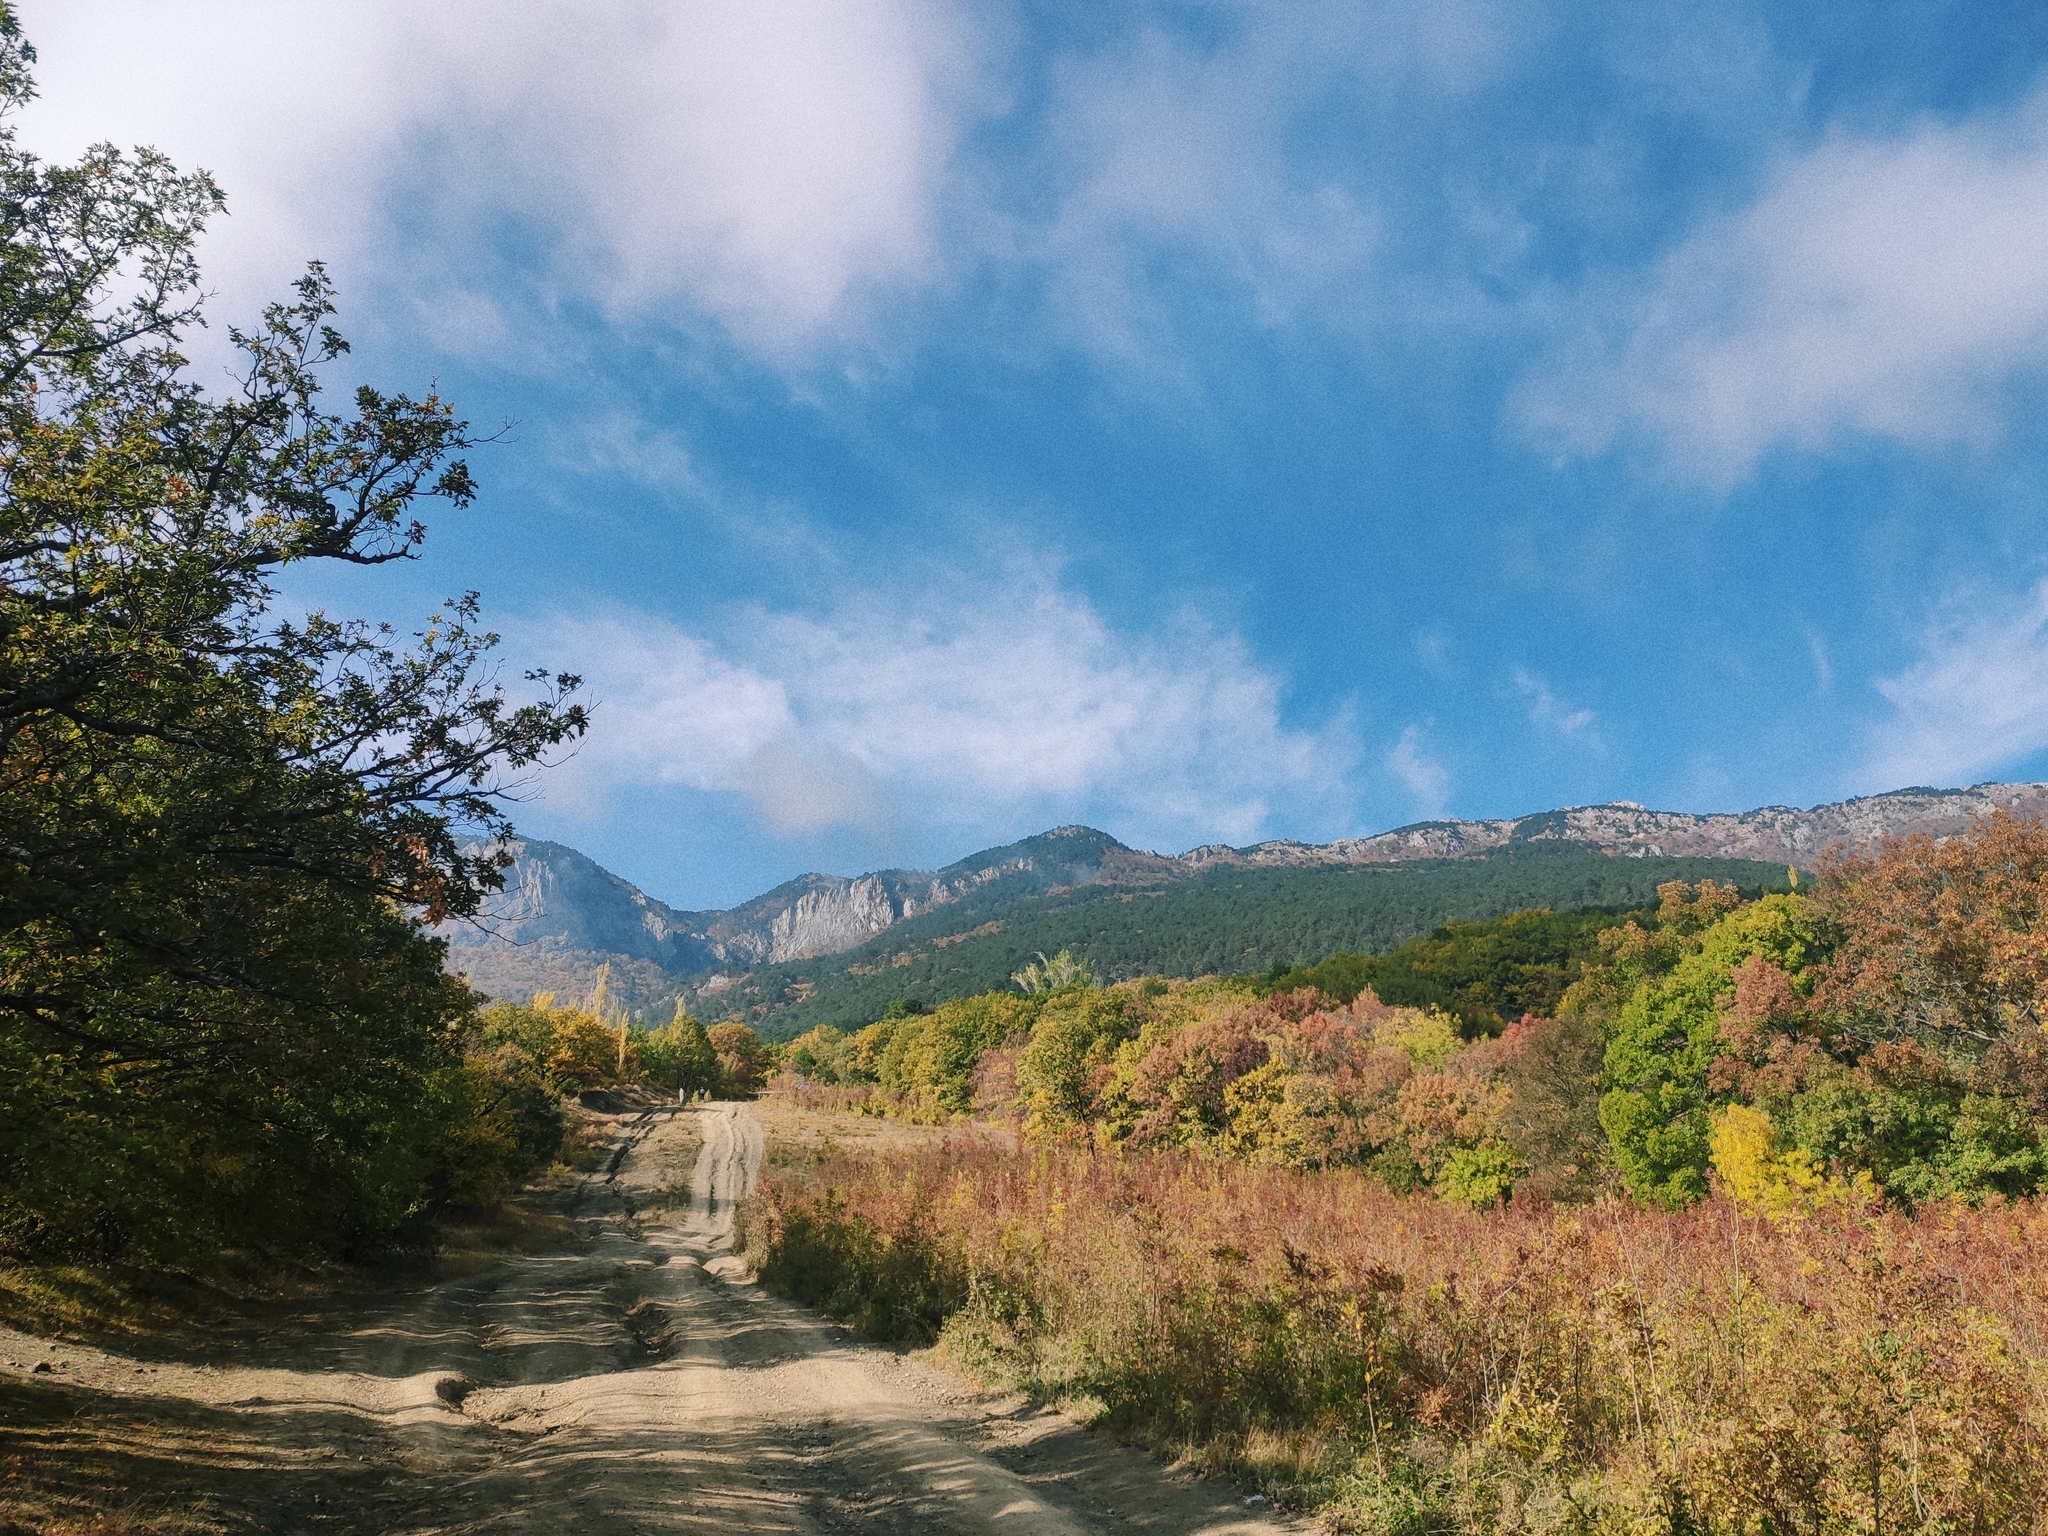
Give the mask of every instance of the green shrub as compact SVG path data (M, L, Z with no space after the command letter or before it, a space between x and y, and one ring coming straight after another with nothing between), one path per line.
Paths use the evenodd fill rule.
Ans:
M1512 1195L1516 1180L1525 1170L1512 1148L1498 1142L1489 1142L1453 1150L1433 1184L1434 1191L1444 1198L1477 1209L1486 1209L1503 1203Z
M741 1244L756 1257L758 1280L771 1291L797 1299L857 1328L873 1339L930 1343L967 1296L966 1278L958 1261L944 1252L922 1214L912 1209L886 1231L865 1213L851 1212L829 1192L785 1205L761 1202L749 1211Z

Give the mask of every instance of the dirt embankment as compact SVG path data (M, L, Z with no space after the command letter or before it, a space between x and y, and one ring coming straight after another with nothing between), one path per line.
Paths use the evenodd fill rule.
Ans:
M1149 1460L1023 1401L983 1395L924 1358L864 1346L808 1311L760 1292L732 1253L733 1217L766 1156L763 1121L743 1105L718 1104L619 1115L608 1154L561 1193L558 1211L580 1234L569 1245L401 1295L337 1300L194 1342L114 1351L0 1332L0 1530L130 1532L799 1532L1266 1533L1286 1528L1225 1489L1171 1476ZM868 1129L776 1112L776 1133L793 1143Z

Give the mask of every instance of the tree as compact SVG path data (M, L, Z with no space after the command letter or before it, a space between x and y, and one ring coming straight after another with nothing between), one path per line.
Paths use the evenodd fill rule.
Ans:
M721 1069L718 1087L737 1096L752 1097L774 1066L773 1053L746 1024L728 1020L712 1026L707 1032L707 1040Z
M416 554L423 501L469 505L476 489L460 453L476 441L446 401L358 389L347 409L329 411L316 371L342 354L330 282L317 263L253 331L229 330L245 362L237 387L216 397L192 380L178 338L201 319L194 242L223 199L209 177L100 145L74 167L48 167L17 146L10 117L30 96L32 55L11 12L0 8L0 1124L0 1242L75 1251L185 1253L242 1235L305 1246L361 1245L419 1209L472 1004L418 923L474 914L507 860L494 846L516 777L587 726L572 679L528 672L523 704L505 694L473 594L453 600L408 641L381 624L272 615L277 573L310 560L374 566ZM287 1178L304 1202L251 1194Z
M640 1053L646 1075L657 1087L689 1094L713 1090L719 1085L722 1068L703 1023L688 1013L681 999L677 1000L673 1021L663 1029L642 1037Z
M850 1063L851 1049L848 1035L831 1025L819 1025L788 1042L784 1051L785 1065L796 1074L816 1082L834 1084L841 1082Z
M1088 961L1076 958L1069 949L1063 948L1049 960L1042 951L1037 953L1037 959L1014 973L1011 979L1025 994L1042 995L1073 987L1086 987L1092 982L1092 967Z
M1685 953L1661 978L1643 977L1615 1015L1606 1043L1598 1114L1618 1168L1633 1194L1654 1204L1680 1206L1706 1193L1713 1132L1712 1109L1718 1099L1711 1071L1724 1054L1722 1007L1735 996L1737 967L1757 956L1788 975L1801 973L1820 951L1816 919L1806 898L1774 894L1739 910L1708 882L1702 882L1697 903L1666 893L1665 911L1677 908L1681 920L1672 923Z
M1026 1030L1035 1011L1032 1001L999 992L949 1001L930 1012L902 1014L879 1057L876 1075L882 1088L902 1095L913 1112L931 1118L967 1110L972 1104L976 1066L984 1052L999 1047Z
M1938 842L1925 833L1888 841L1875 856L1837 860L1824 870L1817 901L1839 939L1820 988L1819 1003L1867 1041L1912 1039L1931 1047L1977 1056L2003 1041L2039 1037L2048 1007L2048 819L2022 820L2000 809L1962 834Z

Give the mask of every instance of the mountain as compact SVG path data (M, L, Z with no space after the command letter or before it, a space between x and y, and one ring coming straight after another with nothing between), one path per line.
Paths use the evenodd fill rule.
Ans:
M1278 840L1242 849L1200 848L1181 856L1182 861L1257 866L1318 866L1471 857L1520 843L1569 842L1638 855L1733 858L1803 864L1836 847L1857 851L1873 850L1885 837L1923 831L1942 837L1963 830L1975 817L2000 807L2028 817L2048 813L2048 784L1986 784L1959 790L1914 788L1801 810L1777 805L1738 814L1696 814L1654 811L1630 802L1556 810L1509 820L1423 822L1371 837L1314 846Z
M545 990L571 997L587 993L598 965L611 962L613 994L646 1013L671 1005L688 977L729 972L843 952L894 926L979 892L1017 902L1059 888L1090 883L1135 861L1152 860L1089 828L1067 827L974 855L936 872L889 870L848 878L807 873L729 911L686 912L668 907L564 844L520 839L506 845L516 860L501 891L477 923L450 923L440 931L450 944L449 966L492 995L523 1000Z
M1010 977L1037 954L1072 949L1105 983L1143 975L1241 974L1305 966L1338 953L1381 953L1454 919L1481 919L1528 908L1621 910L1654 903L1658 883L1712 878L1755 892L1787 883L1786 865L1743 860L1661 856L1621 857L1593 848L1554 842L1499 848L1470 858L1306 867L1216 867L1195 877L1140 887L1097 884L1065 888L1022 903L975 897L893 927L853 950L706 979L692 995L692 1006L707 1017L741 1017L778 1039L824 1022L848 1029L872 1021L901 999L927 1004L1008 985Z
M696 1012L771 1020L776 1034L807 1021L869 1018L897 996L937 997L999 984L1034 951L1074 946L1104 975L1249 970L1312 961L1337 950L1386 948L1452 917L1483 917L1518 906L1636 904L1662 879L1718 877L1755 887L1793 865L1811 868L1828 849L1869 850L1884 838L1917 831L1947 836L1997 806L2025 815L2048 814L2048 785L1986 785L1963 790L1912 789L1803 810L1780 806L1712 816L1656 811L1625 802L1488 821L1433 821L1321 846L1281 840L1239 848L1209 845L1174 857L1135 850L1096 830L1072 825L976 854L937 871L883 870L852 878L806 874L726 912L670 909L567 846L532 839L508 844L516 862L484 922L448 926L449 964L491 995L523 999L543 990L580 997L607 961L615 997L655 1018L683 997Z

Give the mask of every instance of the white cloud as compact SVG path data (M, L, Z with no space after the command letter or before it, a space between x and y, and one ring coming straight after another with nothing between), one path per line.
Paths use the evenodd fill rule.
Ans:
M714 642L644 616L557 622L530 647L585 675L602 709L579 759L545 782L594 801L652 781L745 795L775 831L813 831L840 824L879 830L905 819L981 824L1026 815L1104 817L1122 835L1162 846L1256 839L1280 813L1341 814L1351 751L1344 721L1313 731L1282 723L1279 680L1248 658L1240 642L1190 620L1157 637L1114 631L1084 599L1046 583L980 587L956 581L949 613L935 617L927 600L860 599L821 617L748 611Z
M1221 19L1228 39L1196 39L1141 26L1100 52L1062 60L1048 109L1046 182L1058 190L1046 217L1020 217L1008 226L1005 254L1044 271L1054 313L1079 343L1125 360L1156 364L1167 353L1184 282L1164 283L1161 276L1221 278L1248 304L1258 324L1276 327L1302 322L1345 327L1376 304L1371 262L1383 239L1383 217L1369 183L1390 173L1389 165L1354 154L1313 167L1302 153L1302 114L1337 100L1442 104L1466 96L1500 69L1508 49L1509 14L1483 0L1460 0L1432 6L1298 4L1233 6Z
M229 192L231 215L209 246L209 278L239 310L275 293L309 255L331 257L344 277L378 265L432 286L443 339L491 344L492 303L470 292L464 263L511 220L547 249L556 286L633 314L692 305L771 351L833 333L874 289L923 282L933 273L933 210L978 78L971 28L947 0L882 0L852 7L821 0L595 0L570 10L532 0L419 4L374 0L319 8L240 0L168 6L145 0L28 0L23 22L39 50L43 98L24 119L27 142L57 156L97 139L154 143L180 163L214 169ZM433 226L426 252L407 258L393 253L407 219Z
M99 138L156 144L181 164L215 170L232 202L203 254L221 315L246 318L315 255L329 260L348 295L371 291L421 337L454 353L559 363L532 334L531 308L593 302L617 321L715 319L754 351L781 362L815 359L839 342L874 343L898 299L948 285L978 264L1043 294L1068 337L1094 350L1150 363L1169 345L1187 282L1221 278L1263 325L1345 324L1375 302L1370 263L1383 235L1373 184L1406 175L1395 152L1305 163L1303 117L1338 100L1393 114L1460 100L1506 67L1517 22L1496 0L1447 0L1434 6L1244 3L1217 12L1218 36L1199 41L1136 21L1045 61L1046 98L1017 104L1003 96L1011 44L1028 29L1003 7L944 0L594 0L570 10L536 0L373 0L316 8L254 0L25 0L44 95L24 120L29 144L62 157ZM975 126L1007 113L1005 147L970 144Z
M1873 790L1916 784L1950 785L1978 780L2048 747L2048 581L2041 582L2024 598L1946 621L1927 636L1919 662L1874 684L1896 711L1879 729L1856 783Z
M1515 686L1529 701L1528 717L1532 723L1566 739L1578 742L1596 751L1604 751L1604 745L1595 728L1597 716L1592 709L1572 707L1559 699L1544 680L1524 669L1518 667L1512 676Z
M1818 633L1809 630L1807 635L1814 669L1817 691L1825 693L1831 690L1834 678L1834 668L1826 646Z
M143 0L27 0L17 8L40 61L33 67L40 93L20 122L25 144L50 158L66 160L93 142L154 146L185 170L211 169L229 194L229 214L209 240L207 281L249 301L275 296L310 256L341 256L378 222L371 214L376 160L397 145L425 100L428 82L420 69L394 68L403 31L399 6L284 7L251 0L169 7Z
M614 615L600 619L561 620L543 627L532 648L557 668L583 676L589 693L601 701L600 727L576 759L580 771L596 766L627 781L669 783L701 788L730 788L752 757L794 729L796 719L783 684L721 655L708 642L646 617Z
M2012 113L1957 125L1928 120L1883 140L1839 134L1785 163L1753 205L1704 225L1645 273L1612 275L1583 298L1604 317L1520 387L1510 408L1523 429L1567 455L1593 455L1636 433L1648 439L1674 468L1725 489L1748 476L1762 456L1780 445L1819 452L1854 434L1877 434L1919 447L1988 440L1999 431L2004 386L2048 362L2048 89Z
M1406 788L1418 813L1428 819L1442 815L1449 799L1450 781L1447 771L1424 747L1421 727L1410 724L1386 757L1386 766Z

